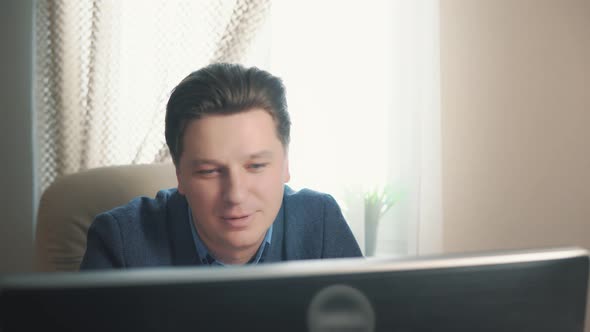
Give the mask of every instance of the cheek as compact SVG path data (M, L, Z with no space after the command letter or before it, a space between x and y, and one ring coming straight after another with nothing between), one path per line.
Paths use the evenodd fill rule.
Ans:
M284 184L284 178L283 174L282 169L278 169L258 179L254 182L259 192L267 198L273 200L282 192Z
M190 202L191 202L191 206L198 206L201 208L212 207L216 201L216 197L218 197L219 187L215 181L204 181L193 179L182 184L185 190L185 194Z

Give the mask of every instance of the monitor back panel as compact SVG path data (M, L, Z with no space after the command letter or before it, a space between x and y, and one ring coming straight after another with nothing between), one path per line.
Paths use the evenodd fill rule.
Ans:
M390 271L245 280L184 282L116 286L4 289L0 296L0 330L5 332L42 330L71 331L309 331L310 305L319 292L331 286L340 285L357 290L369 300L374 316L373 331L470 331L542 331L583 332L588 276L588 257L577 257L561 260L492 265L442 268L402 271ZM364 327L357 326L343 327L336 319L313 331L364 331ZM345 316L350 308L342 307ZM338 300L333 306L338 311Z

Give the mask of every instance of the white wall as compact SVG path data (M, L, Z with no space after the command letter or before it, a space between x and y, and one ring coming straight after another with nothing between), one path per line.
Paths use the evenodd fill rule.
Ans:
M590 0L556 0L441 0L441 58L443 158L444 251L467 251L488 249L572 245L590 248Z
M590 0L441 0L441 93L442 99L444 250L450 252L574 245L590 248ZM590 317L586 323L586 331L590 331Z
M33 6L32 1L4 0L0 2L0 41L1 45L0 64L0 189L0 273L28 271L32 270L33 236L33 219L34 202L33 183L32 120L31 71Z

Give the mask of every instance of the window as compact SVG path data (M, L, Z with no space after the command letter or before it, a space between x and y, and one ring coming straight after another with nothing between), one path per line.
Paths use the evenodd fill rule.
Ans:
M366 221L363 194L391 185L398 201L381 219L378 225L376 254L415 254L441 251L439 70L438 35L438 2L425 0L275 1L228 1L147 1L63 2L39 1L37 23L39 93L42 168L41 177L45 187L57 175L98 166L161 161L165 151L163 127L165 105L171 89L188 73L216 59L240 61L267 69L285 80L293 125L290 161L293 188L307 187L330 193L338 200L361 247L365 246Z

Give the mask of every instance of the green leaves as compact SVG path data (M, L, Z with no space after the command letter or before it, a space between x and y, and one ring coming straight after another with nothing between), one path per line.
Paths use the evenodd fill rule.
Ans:
M391 185L387 185L383 187L376 187L364 193L365 214L366 222L378 222L382 216L404 196L402 191L397 188L395 188Z

